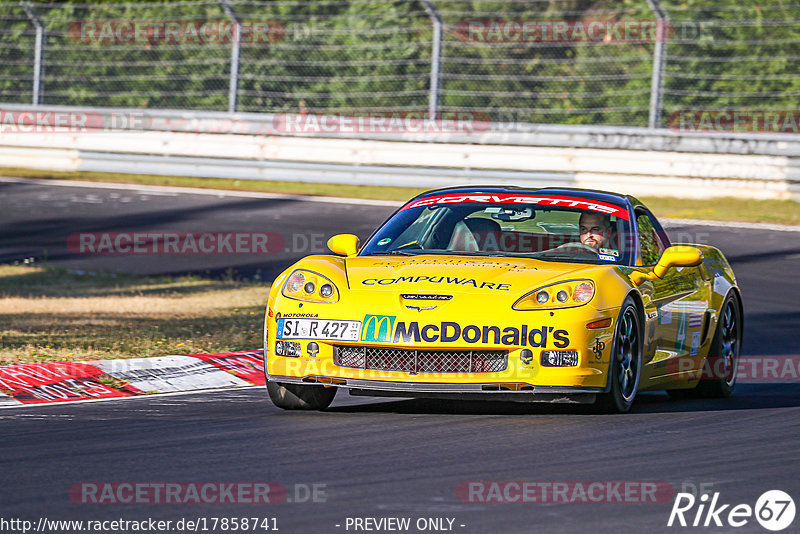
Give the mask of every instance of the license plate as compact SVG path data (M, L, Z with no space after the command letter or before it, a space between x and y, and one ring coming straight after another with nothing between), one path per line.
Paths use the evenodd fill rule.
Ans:
M282 318L277 320L277 339L309 339L358 341L360 337L361 321L313 319L286 319Z

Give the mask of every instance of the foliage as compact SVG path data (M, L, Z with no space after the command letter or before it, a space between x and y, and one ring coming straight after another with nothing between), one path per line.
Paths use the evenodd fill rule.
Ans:
M542 123L604 124L643 126L647 124L655 45L653 40L536 40L501 42L464 38L464 21L551 21L603 21L620 24L655 20L646 0L494 0L434 0L444 23L441 72L441 109L487 112L492 119ZM431 20L420 0L357 0L344 1L233 1L234 8L243 21L269 23L270 42L243 41L239 61L238 110L258 112L329 110L424 110L428 108L433 33ZM46 26L43 104L227 111L231 57L230 42L170 43L156 38L137 42L83 41L75 33L80 22L127 21L230 21L217 1L131 3L120 0L90 6L80 0L57 3L39 2L36 9ZM778 0L662 1L671 22L666 45L663 116L684 109L793 109L800 92L797 45L800 40L800 6ZM34 36L33 26L17 2L0 3L0 102L30 103Z

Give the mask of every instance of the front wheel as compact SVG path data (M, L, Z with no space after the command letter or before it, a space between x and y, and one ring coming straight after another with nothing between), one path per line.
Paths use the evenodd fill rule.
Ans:
M272 402L278 407L287 410L323 410L331 404L335 396L337 389L336 387L327 387L319 385L307 385L284 383L267 381L267 391Z
M631 409L638 389L641 372L643 341L641 334L641 320L639 311L631 297L626 297L617 320L609 365L609 392L599 395L596 402L599 409L607 413L626 413Z

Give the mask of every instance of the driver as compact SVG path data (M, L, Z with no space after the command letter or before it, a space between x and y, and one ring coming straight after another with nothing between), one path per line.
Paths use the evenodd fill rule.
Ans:
M613 248L611 241L611 236L613 229L609 215L585 212L580 215L579 224L580 242L585 245L596 249L603 248Z

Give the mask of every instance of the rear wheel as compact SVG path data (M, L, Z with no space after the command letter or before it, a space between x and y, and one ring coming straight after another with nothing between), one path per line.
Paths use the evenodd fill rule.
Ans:
M643 341L641 335L641 320L639 311L632 299L628 296L624 302L617 320L609 365L609 392L599 395L596 402L599 409L607 413L627 413L633 404L638 388L641 371Z
M284 383L267 381L267 389L270 399L277 407L288 410L323 410L331 404L335 396L337 389L336 387L327 387L319 385L307 385Z
M708 354L707 363L712 378L700 380L697 390L705 397L727 398L731 395L735 386L742 336L742 321L738 298L735 293L730 293L722 304L720 319L717 325L713 341Z

